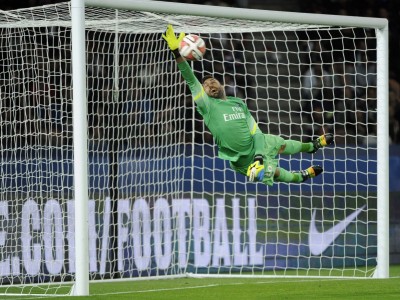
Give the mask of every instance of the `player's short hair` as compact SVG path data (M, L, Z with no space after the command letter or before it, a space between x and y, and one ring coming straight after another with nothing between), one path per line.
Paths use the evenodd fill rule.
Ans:
M214 78L214 76L210 75L205 75L202 79L202 81L200 82L204 83L207 79Z

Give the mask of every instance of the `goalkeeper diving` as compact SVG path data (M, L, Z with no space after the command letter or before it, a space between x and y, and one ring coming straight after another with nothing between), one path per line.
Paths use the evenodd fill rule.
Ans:
M275 182L300 183L321 174L323 170L321 166L313 165L304 170L293 172L288 171L278 166L277 154L284 154L290 155L302 152L309 153L314 153L319 149L333 143L333 135L327 133L310 142L305 143L280 137L275 135L262 133L244 102L237 97L226 96L224 88L218 80L208 75L203 78L201 84L195 76L192 69L179 52L179 44L185 35L181 32L177 38L172 25L168 25L166 32L162 35L176 60L178 68L189 87L197 110L202 116L207 127L211 132L218 147L218 157L229 161L232 169L248 177L249 181L263 183L271 186Z

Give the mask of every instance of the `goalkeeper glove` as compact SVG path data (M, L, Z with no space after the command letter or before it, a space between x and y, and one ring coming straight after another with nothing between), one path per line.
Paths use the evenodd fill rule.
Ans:
M265 171L263 163L263 159L261 155L257 155L256 157L255 155L254 162L248 167L247 174L248 178L249 176L249 181L253 182L256 181L262 181L263 177L264 177Z
M166 32L162 36L167 43L169 47L175 58L176 59L181 56L179 52L179 47L180 43L183 39L185 35L186 34L182 32L180 33L178 39L176 36L173 28L171 24L168 24Z

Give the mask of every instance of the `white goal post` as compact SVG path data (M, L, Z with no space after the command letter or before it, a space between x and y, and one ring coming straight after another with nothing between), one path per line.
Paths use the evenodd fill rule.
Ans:
M190 276L247 277L324 277L389 278L389 230L388 25L386 19L282 12L141 0L73 0L68 2L27 9L0 12L0 151L2 177L0 195L0 294L67 294L81 296L89 294L89 281L156 279ZM168 23L178 32L198 34L206 41L207 51L202 61L189 63L198 79L209 73L222 80L228 94L243 98L264 133L278 134L286 139L308 141L323 132L334 132L335 144L312 155L306 153L279 157L279 165L289 170L303 169L316 162L324 167L324 173L319 177L301 184L275 183L272 187L248 182L245 177L232 171L227 162L218 158L213 140L196 111L188 89L162 37Z

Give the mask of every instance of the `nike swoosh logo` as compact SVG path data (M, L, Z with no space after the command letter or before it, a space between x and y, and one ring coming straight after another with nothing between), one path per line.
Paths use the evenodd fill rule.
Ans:
M316 210L314 210L310 224L308 241L311 254L315 255L319 255L323 253L334 241L346 228L361 212L365 208L366 204L363 207L359 208L355 211L349 215L343 220L338 223L328 230L320 233L316 227L315 222Z

